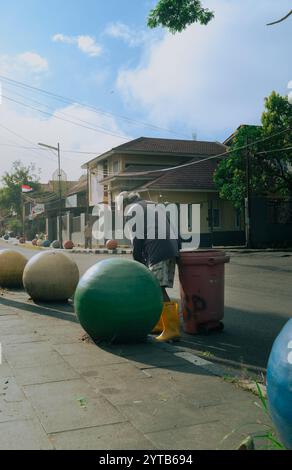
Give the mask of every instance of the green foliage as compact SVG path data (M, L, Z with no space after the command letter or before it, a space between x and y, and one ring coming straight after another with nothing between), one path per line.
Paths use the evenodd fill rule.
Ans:
M24 166L20 161L16 161L12 164L12 168L10 172L6 172L2 178L3 187L0 190L0 210L8 215L16 214L19 218L22 213L22 194L21 185L29 185L36 191L40 189L39 176L36 172L34 165Z
M214 175L214 180L222 199L230 200L237 209L242 207L247 193L246 174L246 151L239 148L246 146L247 137L249 143L254 143L250 148L250 163L251 172L250 182L252 195L272 195L292 198L292 174L290 166L292 162L292 150L278 152L282 148L292 147L292 131L285 132L270 138L274 134L292 126L292 106L288 103L288 98L273 92L265 101L265 109L262 115L262 126L241 126L236 133L230 148L232 152L227 157L223 158ZM269 153L260 153L265 151Z
M208 24L210 20L214 17L214 13L208 9L203 8L200 0L159 0L157 5L150 13L148 19L148 26L151 28L155 28L161 26L168 28L173 33L180 32L186 28L187 26L197 22L204 25Z
M10 232L11 231L16 234L20 234L22 231L22 224L20 220L15 219L11 219L7 224L7 228Z
M253 438L254 440L259 439L261 440L264 439L267 441L268 445L262 448L262 450L286 450L285 446L279 441L276 435L276 433L274 429L270 427L265 433L256 435ZM261 405L265 413L270 417L267 399L264 396L260 387L258 383L256 381L256 385L258 393L261 403Z
M221 443L227 440L233 435L239 432L242 432L244 428L253 426L261 424L265 430L261 433L250 433L246 439L240 445L239 449L252 450L286 450L285 446L281 443L277 436L276 430L269 424L265 424L258 421L253 423L248 423L241 425L234 429L228 434L224 436ZM254 382L256 386L257 394L260 400L260 405L255 401L255 405L261 408L265 415L271 420L271 417L269 411L268 402L264 395L260 386L258 382ZM236 383L237 382L236 378L232 381L230 377L226 380L232 383ZM258 439L259 440L261 447L255 445Z

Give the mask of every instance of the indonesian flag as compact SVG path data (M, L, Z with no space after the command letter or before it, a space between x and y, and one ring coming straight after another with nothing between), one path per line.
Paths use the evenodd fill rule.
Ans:
M23 185L21 186L22 192L23 193L28 193L34 190L33 189L33 188L27 185Z

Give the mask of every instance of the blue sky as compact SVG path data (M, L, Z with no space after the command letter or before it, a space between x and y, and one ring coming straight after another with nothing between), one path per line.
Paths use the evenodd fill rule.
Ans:
M273 27L267 27L266 23L283 15L292 7L289 0L204 0L204 4L215 11L215 20L206 27L193 25L181 34L172 35L161 29L150 31L146 24L147 14L156 1L144 0L12 0L1 2L0 35L0 74L71 98L76 102L86 103L113 114L101 114L78 104L65 104L42 95L1 82L4 96L0 110L1 173L9 168L13 160L22 159L24 163L34 162L42 171L42 180L48 180L55 168L54 154L16 147L36 145L41 140L53 145L59 140L63 149L63 166L69 178L77 178L81 173L80 165L88 158L83 154L71 154L69 150L85 151L98 153L125 141L142 135L179 138L185 136L190 138L194 132L200 140L223 140L241 123L258 123L263 106L263 100L273 89L287 95L287 84L292 79L291 60L292 19ZM63 121L55 117L85 121L99 130L92 131ZM11 101L12 99L42 109L45 115ZM135 121L148 123L161 129L156 129L139 124ZM120 118L120 114L134 120L135 124Z

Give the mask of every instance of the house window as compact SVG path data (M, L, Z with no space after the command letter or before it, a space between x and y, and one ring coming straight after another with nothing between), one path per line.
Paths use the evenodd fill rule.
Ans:
M103 165L103 174L104 178L108 177L108 163L106 160Z
M221 222L221 215L218 201L211 201L209 207L210 207L208 211L208 224L209 228L214 228L212 229L220 228Z
M235 229L240 230L241 226L241 210L239 209L235 209Z
M116 161L114 161L113 166L113 172L114 174L118 174L120 171L120 161L118 160Z
M219 209L213 209L213 227L216 228L220 227L220 213Z

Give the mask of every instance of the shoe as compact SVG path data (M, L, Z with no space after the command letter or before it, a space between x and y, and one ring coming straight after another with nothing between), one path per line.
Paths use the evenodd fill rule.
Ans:
M162 314L158 322L152 331L152 334L155 335L160 335L163 331L163 327Z
M177 302L165 302L162 314L163 330L162 334L156 338L156 341L160 342L175 341L179 340L180 336L180 324L179 319L178 306Z

